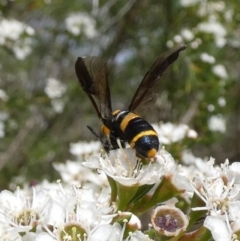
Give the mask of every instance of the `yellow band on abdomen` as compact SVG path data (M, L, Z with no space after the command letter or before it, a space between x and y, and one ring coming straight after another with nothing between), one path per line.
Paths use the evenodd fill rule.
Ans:
M130 120L134 119L138 117L139 117L139 116L131 112L127 114L122 121L120 125L120 128L123 133L124 133L127 126Z
M133 138L129 144L130 144L131 148L134 148L135 144L136 141L140 138L144 136L152 135L153 136L158 136L156 132L153 130L145 130L147 131L143 131L138 134Z

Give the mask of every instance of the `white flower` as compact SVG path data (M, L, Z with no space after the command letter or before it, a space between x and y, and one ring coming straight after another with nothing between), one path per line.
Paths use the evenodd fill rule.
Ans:
M211 64L215 63L215 58L207 53L202 53L200 56L201 60L204 62L210 63Z
M194 35L192 31L188 29L182 29L181 34L183 38L189 41L191 41L194 37Z
M181 43L182 41L182 36L178 35L175 35L173 38L173 40L177 43Z
M56 98L60 98L65 93L66 89L66 85L62 83L58 80L54 78L48 78L47 80L47 84L45 88L45 92L48 96L48 97L52 99Z
M43 232L42 233L36 234L36 235L35 239L31 239L31 240L38 241L56 241L56 238L49 234L50 233Z
M57 240L61 236L68 237L72 240L77 238L77 234L81 233L81 238L86 237L86 240L93 240L90 239L92 232L100 227L100 226L109 224L112 220L118 213L114 213L114 207L109 206L109 202L110 198L107 192L103 192L98 195L95 194L92 190L75 188L71 189L63 189L60 185L60 189L53 190L52 189L50 193L51 197L51 203L47 206L46 211L44 216L45 224L44 228L48 230L48 231L52 236L56 236ZM48 228L49 225L53 226L55 230L51 231ZM72 232L73 229L76 232Z
M217 20L211 19L210 18L209 22L205 22L201 23L198 25L198 29L203 32L214 34L217 37L222 37L226 35L226 31L224 27L218 22L215 21Z
M159 139L160 143L165 144L170 144L181 141L183 139L186 137L192 138L196 138L197 137L197 133L193 130L188 127L188 126L183 124L175 125L169 122L167 123L153 124L153 127L158 134Z
M226 211L228 206L231 201L236 201L238 194L240 190L240 186L235 185L235 178L229 179L227 178L226 173L229 171L228 160L227 159L226 162L220 167L214 167L215 171L213 170L211 175L206 176L200 175L196 175L192 182L193 187L198 189L194 190L205 203L207 205L203 208L208 211L212 214L222 215Z
M215 106L213 104L209 104L207 107L207 108L209 112L213 112L215 110Z
M1 31L0 38L0 44L5 44L5 42L9 39L15 41L19 39L20 35L26 33L29 35L33 35L35 34L35 30L31 27L26 25L25 24L14 19L2 19L0 22L0 27Z
M240 231L240 201L235 201L237 202L231 202L228 206L228 212L225 213L225 215L219 216L207 216L204 222L204 226L208 228L210 230L214 240L219 241L228 241L236 240L237 235L234 234Z
M4 90L0 89L0 100L7 101L9 97L8 96Z
M224 133L226 132L226 122L222 115L218 114L220 115L215 115L211 116L211 117L208 122L208 128L212 131Z
M182 6L187 7L195 5L200 1L198 0L181 0L180 3Z
M202 40L200 38L196 38L195 40L190 43L191 48L196 49L202 44Z
M228 77L227 71L226 70L224 66L220 64L216 65L212 67L212 72L217 76L223 79L227 79Z
M5 121L9 118L9 114L5 112L0 111L0 121Z
M214 18L210 18L208 22L203 22L199 24L198 23L197 29L198 27L199 31L211 34L213 34L215 39L215 44L216 42L217 47L221 48L226 44L226 40L225 37L227 32L223 25L219 22L217 22Z
M235 181L235 183L240 184L240 162L235 162L231 164L225 171L226 175L228 179L229 180L230 180L234 179Z
M88 240L91 241L109 241L111 240L122 241L122 228L119 223L115 223L112 225L104 225L100 226L95 230L94 231L91 235L91 239Z
M81 182L81 186L90 188L91 187L94 191L94 187L95 189L104 187L108 187L108 182L106 176L103 172L99 173L96 173L92 171L92 169L87 168L83 166L82 165L80 161L68 161L65 163L54 163L53 165L55 169L59 172L63 181L68 184L77 185Z
M200 177L205 178L217 175L218 171L217 170L214 166L215 160L212 158L210 158L208 162L206 159L202 159L198 157L193 156L193 154L189 151L183 151L182 156L182 161L185 165L181 167L181 172L183 172L183 176L185 173L185 175L189 180L193 179L197 176L202 176Z
M129 235L127 239L125 240L128 241L153 241L153 239L150 239L148 235L145 234L140 231L136 231L132 233L129 233Z
M123 212L119 211L118 214L119 212L119 217L120 219L124 219L124 218L128 220L127 225L127 226L132 227L129 229L134 230L132 229L139 230L141 229L141 222L139 218L137 216L130 212L125 212L127 211Z
M78 12L80 13L71 13L65 20L66 27L69 32L76 36L80 35L83 32L88 38L92 38L96 36L97 34L95 27L96 24L94 19L92 18L86 13Z
M1 31L0 36L0 45L4 45L6 47L11 49L14 53L16 57L17 58L22 60L23 59L31 53L32 49L31 44L32 46L32 40L30 37L35 34L35 30L31 27L23 23L13 19L3 19L1 20L0 21L0 27Z
M15 228L13 229L18 232L26 232L30 230L38 225L39 218L48 201L48 197L40 193L36 194L34 188L32 194L24 192L18 189L15 193L5 190L1 192L0 197L0 224L8 224Z
M102 157L100 155L96 156L92 156L85 162L83 164L88 167L102 170L106 175L125 186L129 186L136 185L140 186L146 184L153 184L158 182L162 176L162 175L175 168L175 164L173 159L169 153L162 148L156 156L154 162L150 161L148 165L142 165L136 155L135 151L130 148L126 148L122 150L121 149L110 151L109 155Z
M226 106L226 99L223 97L219 97L218 100L218 105L222 107Z
M174 44L175 43L171 40L168 40L166 44L167 47L169 48L173 48Z
M208 6L212 9L210 10L222 12L225 11L226 7L225 5L226 5L224 1L219 1L215 2L209 2Z
M62 113L64 108L65 103L64 102L63 100L59 99L52 99L51 102L53 109L56 113Z
M239 232L240 228L240 201L234 201L236 202L231 202L228 207L229 208L228 213L229 214L229 218L228 218L230 222L232 231L235 232Z
M3 138L5 135L5 125L1 120L0 122L0 138Z
M122 228L121 225L119 223L115 223L112 225L105 225L99 226L91 235L91 239L88 241L113 241L111 240L118 241L124 241L122 240L129 241L154 241L147 236L149 235L144 234L140 231L129 232L128 235L128 236L125 240L123 237L126 226L125 224Z
M231 238L232 234L231 234L229 229L228 228L227 224L224 219L220 218L221 217L211 216L207 216L204 222L204 226L208 228L210 230L214 240L217 241L229 241L233 240Z
M13 46L13 48L12 49L17 59L23 60L24 59L32 52L32 49L30 45L25 45L21 46Z
M0 236L1 240L6 241L22 241L22 238L20 234L12 227L8 224L8 225L5 223L0 223Z
M109 206L109 196L108 192L101 192L98 196L92 190L86 189L73 188L75 189L66 189L51 191L52 205L47 206L49 207L46 218L48 224L56 224L67 223L71 221L83 223L90 228L94 227L100 224L107 224L111 222L112 218L113 207ZM61 211L64 210L64 212Z
M70 152L71 154L79 157L88 154L98 152L101 146L101 142L99 141L92 141L90 142L83 142L71 143L70 146Z

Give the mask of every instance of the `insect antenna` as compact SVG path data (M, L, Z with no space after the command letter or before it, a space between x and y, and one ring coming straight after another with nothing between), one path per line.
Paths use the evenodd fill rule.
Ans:
M108 152L112 149L111 146L112 146L109 137L108 140L105 141L101 138L100 137L93 129L93 128L87 125L87 127L92 133L102 144L105 151Z

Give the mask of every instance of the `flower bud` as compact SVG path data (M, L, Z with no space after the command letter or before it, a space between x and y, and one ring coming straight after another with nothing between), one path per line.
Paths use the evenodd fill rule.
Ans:
M135 215L130 212L119 212L119 217L120 221L121 219L123 220L127 220L127 224L126 227L128 230L133 232L133 231L141 229L141 222L139 218Z
M173 206L167 205L163 206L158 206L153 212L151 216L151 221L154 228L160 235L169 236L177 236L180 232L185 231L188 225L188 220L185 214L179 209Z

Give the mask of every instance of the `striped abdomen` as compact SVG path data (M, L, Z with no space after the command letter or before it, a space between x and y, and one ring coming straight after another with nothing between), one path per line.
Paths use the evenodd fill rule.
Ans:
M159 140L156 132L150 124L139 116L131 112L127 111L115 111L113 114L114 120L114 124L115 128L119 128L123 134L123 139L127 141L130 145L131 147L135 149L138 156L147 158L151 158L155 156L159 148Z

